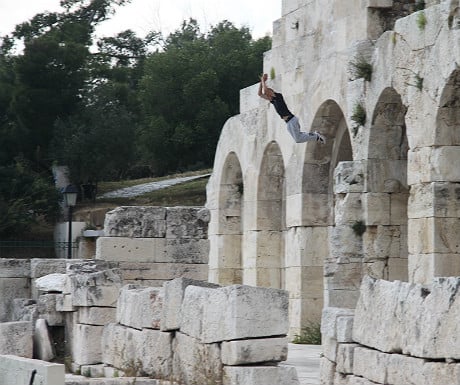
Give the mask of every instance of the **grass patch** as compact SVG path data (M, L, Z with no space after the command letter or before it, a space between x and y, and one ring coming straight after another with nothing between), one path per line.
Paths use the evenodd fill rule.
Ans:
M424 30L426 26L427 22L426 16L424 11L419 11L419 13L417 16L416 22L418 27L420 30Z
M320 324L310 321L307 326L302 327L300 334L296 334L292 342L293 344L298 344L321 345L321 337Z
M356 79L362 78L365 80L370 82L372 77L372 65L368 62L366 60L362 55L360 55L356 57L354 61L350 62L352 76Z

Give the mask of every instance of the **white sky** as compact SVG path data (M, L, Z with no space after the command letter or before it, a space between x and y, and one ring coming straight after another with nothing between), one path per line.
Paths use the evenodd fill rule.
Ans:
M110 36L127 29L132 29L142 38L150 30L161 30L165 36L179 28L183 20L191 17L197 19L202 31L206 32L210 25L214 25L225 19L234 23L237 27L246 26L250 28L253 38L259 38L272 33L272 22L281 17L281 0L132 0L131 3L119 8L117 13L112 19L101 24L96 32L98 36ZM0 0L0 36L11 33L16 24L28 20L36 14L45 11L60 11L59 0Z

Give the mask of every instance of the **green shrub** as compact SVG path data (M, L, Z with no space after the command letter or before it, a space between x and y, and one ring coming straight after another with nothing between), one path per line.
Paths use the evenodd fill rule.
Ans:
M367 81L371 81L373 68L372 69L372 65L368 62L366 60L362 55L360 55L356 57L354 61L350 62L351 68L351 72L352 76L356 79L363 78Z
M424 30L427 23L427 21L426 16L424 11L420 11L417 17L416 21L418 26L420 30Z
M292 343L297 344L302 344L321 345L321 339L320 324L310 321L307 326L302 327L300 334L296 334L292 342Z

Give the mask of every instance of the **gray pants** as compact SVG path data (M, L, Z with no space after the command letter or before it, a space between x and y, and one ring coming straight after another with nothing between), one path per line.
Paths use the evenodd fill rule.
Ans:
M287 129L291 136L292 136L296 143L301 143L309 141L316 141L318 136L314 133L301 131L300 128L300 124L297 117L293 116L287 123Z

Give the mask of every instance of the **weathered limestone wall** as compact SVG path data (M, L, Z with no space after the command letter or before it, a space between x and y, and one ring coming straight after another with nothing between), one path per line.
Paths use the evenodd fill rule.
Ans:
M338 385L355 384L386 384L390 385L409 384L425 385L440 384L452 385L460 383L460 325L458 321L460 316L460 277L436 278L432 285L425 286L400 282L390 282L366 277L362 282L360 299L355 310L328 308L323 314L322 326L324 354L321 363L321 383Z
M209 245L207 238L209 215L207 210L201 207L147 207L120 207L106 214L104 226L104 237L99 237L96 242L96 259L117 262L122 273L123 283L141 283L148 286L161 286L165 281L182 276L200 280L207 280Z
M226 121L218 144L212 176L208 185L207 207L210 211L209 236L210 243L209 280L221 284L239 283L287 289L290 294L290 335L296 334L309 321L320 321L322 307L355 308L362 278L366 273L376 278L430 284L435 277L460 275L460 251L457 240L460 208L456 193L460 179L456 165L460 160L459 117L460 83L459 4L457 0L426 1L425 9L417 11L417 1L404 2L391 0L341 1L287 0L282 2L282 17L273 23L273 48L264 55L264 72L276 75L268 84L283 94L291 111L298 116L304 131L321 131L328 138L325 146L314 143L296 144L287 132L284 123L269 104L257 96L258 84L240 91L240 113ZM367 79L355 69L360 59L371 66L371 77Z

